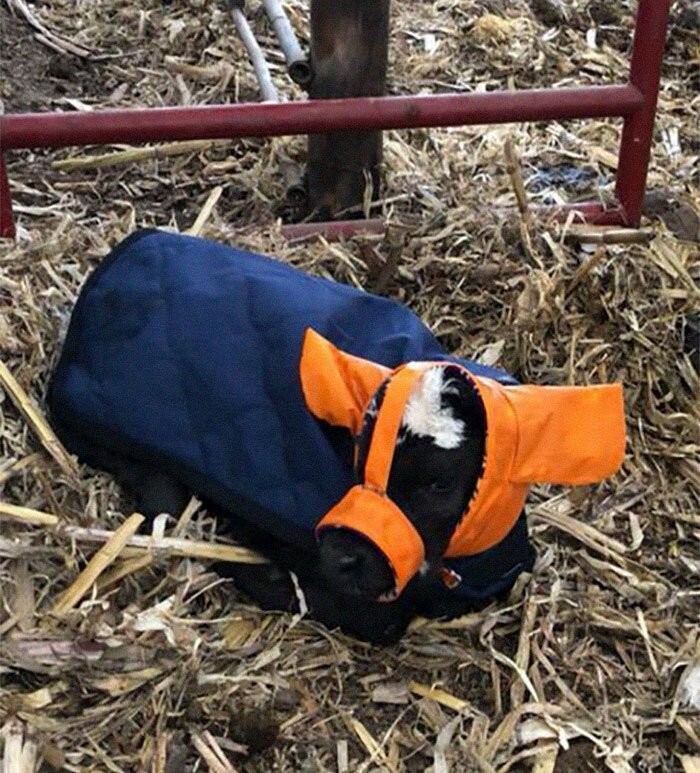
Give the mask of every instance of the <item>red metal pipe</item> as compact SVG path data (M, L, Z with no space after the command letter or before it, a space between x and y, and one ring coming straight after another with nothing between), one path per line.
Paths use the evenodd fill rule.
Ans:
M341 130L391 129L625 116L632 116L643 104L643 98L637 87L630 85L416 96L375 97L268 104L248 104L110 111L5 115L0 118L0 149L61 147L73 145L100 145L125 142L139 142L303 134Z
M617 175L616 194L626 214L627 224L638 227L641 217L653 136L667 26L671 0L640 0L636 24L630 73L631 84L638 89L644 100L643 106L626 117L623 129Z
M588 201L571 203L562 205L533 207L534 211L543 216L549 216L558 221L564 221L574 212L573 223L585 223L593 225L626 225L626 213L619 207L609 207L598 201Z
M300 223L282 226L281 233L288 241L298 241L322 235L327 241L336 241L342 238L350 238L357 235L373 235L382 236L386 234L387 227L383 219L376 219ZM554 206L535 206L531 209L540 216L552 218L557 221L564 221L574 212L574 222L595 225L624 225L626 221L625 214L620 207L609 207L598 201L587 201ZM512 208L507 210L502 210L503 214L513 212Z
M362 234L375 235L384 235L386 231L386 224L380 219L355 220L300 223L283 226L280 232L290 241L294 241L306 239L317 236L322 236L328 241L336 241L342 238L349 238L353 236Z
M3 154L0 151L0 237L14 238L16 232L13 215L11 194L9 184L5 159Z

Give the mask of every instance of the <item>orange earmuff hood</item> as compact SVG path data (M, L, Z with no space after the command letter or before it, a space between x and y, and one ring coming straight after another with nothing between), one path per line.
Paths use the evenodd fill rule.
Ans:
M416 384L428 369L440 367L459 368L482 403L487 424L483 472L465 512L454 533L445 554L448 558L478 554L499 543L508 533L521 513L531 485L538 483L581 485L598 482L616 472L622 464L626 441L622 386L617 384L576 387L559 387L524 385L506 386L492 379L473 375L461 364L450 362L409 363L393 370L344 353L309 328L305 335L300 366L301 385L308 408L316 417L334 425L346 427L357 437L369 402L382 383L388 380L385 396L378 412L365 468L365 482L353 488L316 526L317 536L326 528L343 527L359 532L383 552L393 569L397 596L416 573L424 559L424 546L418 533L404 513L388 497L386 491L403 412Z

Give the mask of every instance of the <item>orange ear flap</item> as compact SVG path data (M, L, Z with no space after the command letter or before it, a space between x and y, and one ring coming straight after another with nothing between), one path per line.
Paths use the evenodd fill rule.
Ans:
M307 406L314 416L331 424L348 428L354 435L360 432L363 414L369 401L384 380L392 372L388 368L364 359L343 352L310 328L305 331L300 364L300 374L303 393Z
M516 416L518 428L518 438L511 479L515 483L549 483L569 485L583 485L597 482L617 472L624 458L626 435L622 386L618 384L581 387L546 387L525 385L505 388L508 401Z

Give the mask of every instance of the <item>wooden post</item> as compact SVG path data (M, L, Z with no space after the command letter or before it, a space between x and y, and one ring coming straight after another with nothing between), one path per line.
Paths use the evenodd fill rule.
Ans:
M380 96L385 95L390 13L390 0L311 0L311 62L314 75L309 91L310 99L326 99L365 96ZM316 220L329 220L337 216L344 218L362 216L367 184L371 186L372 199L379 196L382 153L382 131L342 131L333 133L308 135L307 180L310 210Z

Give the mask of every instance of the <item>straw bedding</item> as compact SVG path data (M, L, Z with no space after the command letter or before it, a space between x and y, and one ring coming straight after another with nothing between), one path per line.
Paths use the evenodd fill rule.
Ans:
M700 40L697 6L675 2L649 182L655 192L643 227L654 238L642 244L582 244L569 226L518 216L511 177L521 175L529 204L611 195L620 127L618 120L386 132L385 196L373 211L391 223L387 238L367 237L330 245L319 239L289 245L280 235L285 169L303 163L304 138L204 143L101 166L53 165L70 158L119 153L125 148L12 153L8 160L19 225L18 241L0 244L0 351L5 389L0 390L0 712L6 771L48 770L387 771L698 771L700 766L700 495L698 375L685 348L688 318L700 301L698 193ZM83 279L115 243L139 225L190 229L205 207L196 227L202 235L273 255L312 272L381 292L410 304L453 351L505 367L525 379L550 384L624 381L630 449L622 472L603 486L571 491L540 487L531 498L531 523L540 558L533 574L519 583L508 602L450 623L418 621L399 646L380 652L297 616L262 613L239 595L187 546L217 539L206 513L159 525L152 552L136 546L131 536L139 520L109 478L75 466L53 445L41 419L44 391L61 331ZM47 0L31 10L49 31L96 54L94 62L59 53L36 39L16 0L1 3L0 95L8 111L199 103L257 99L257 85L223 4L194 0L133 3ZM437 2L394 3L390 87L393 93L547 86L625 79L634 4L599 0L444 0ZM280 94L298 99L263 14L251 2L250 20L267 54ZM294 26L304 40L308 4L286 2ZM505 150L509 139L519 161L508 175Z

